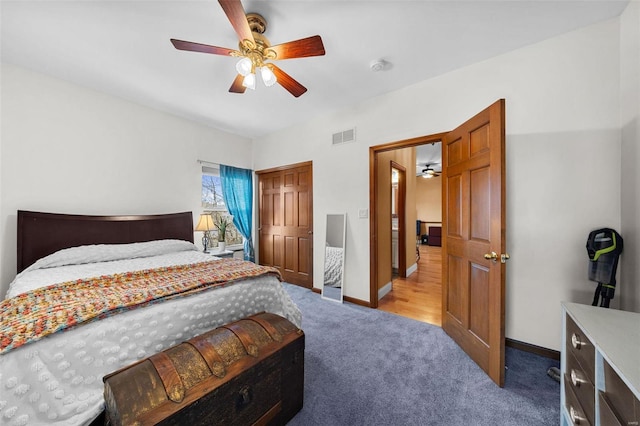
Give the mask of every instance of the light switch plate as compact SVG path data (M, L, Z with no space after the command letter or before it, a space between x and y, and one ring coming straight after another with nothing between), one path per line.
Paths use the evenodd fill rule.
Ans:
M368 209L364 208L366 209L359 209L358 213L358 217L362 219L364 219L368 218Z

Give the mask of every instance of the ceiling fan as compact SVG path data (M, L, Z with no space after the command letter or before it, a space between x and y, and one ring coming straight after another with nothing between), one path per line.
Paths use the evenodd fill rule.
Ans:
M273 63L266 61L317 56L323 56L325 52L321 37L317 35L272 46L269 41L263 34L266 29L266 21L261 15L253 13L246 14L240 0L218 0L239 38L239 46L238 50L174 39L170 39L175 49L235 57L241 58L236 67L238 73L228 92L237 93L244 93L246 88L255 89L256 72L259 72L265 85L270 86L277 82L294 96L298 97L308 90Z
M439 177L441 173L442 172L436 171L434 170L432 166L439 163L427 163L425 164L426 168L422 170L422 177L424 178L428 178Z

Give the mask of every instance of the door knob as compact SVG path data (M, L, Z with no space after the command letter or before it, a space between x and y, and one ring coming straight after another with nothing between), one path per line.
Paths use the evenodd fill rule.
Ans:
M498 257L497 253L492 251L493 252L484 254L484 258L488 260L493 260L491 261L496 262Z
M497 262L498 257L497 253L492 251L492 252L484 254L484 258L488 260L492 260L493 262ZM509 254L505 253L500 255L500 259L501 263L506 263L506 261L510 258Z

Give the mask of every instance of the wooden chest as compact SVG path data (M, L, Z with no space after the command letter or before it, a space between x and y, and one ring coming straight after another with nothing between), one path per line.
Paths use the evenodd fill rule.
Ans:
M304 364L304 333L285 318L269 313L260 313L210 331L122 369L104 377L106 409L106 423L113 425L217 425L286 424L303 406Z

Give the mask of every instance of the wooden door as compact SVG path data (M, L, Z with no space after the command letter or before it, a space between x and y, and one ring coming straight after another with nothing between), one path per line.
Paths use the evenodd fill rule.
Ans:
M259 189L259 264L276 267L281 273L285 281L309 288L313 287L313 252L312 167L310 163L257 172Z
M504 385L504 367L505 264L506 256L501 260L501 255L505 254L505 100L500 100L446 135L443 140L443 265L443 328L491 378L499 387Z

